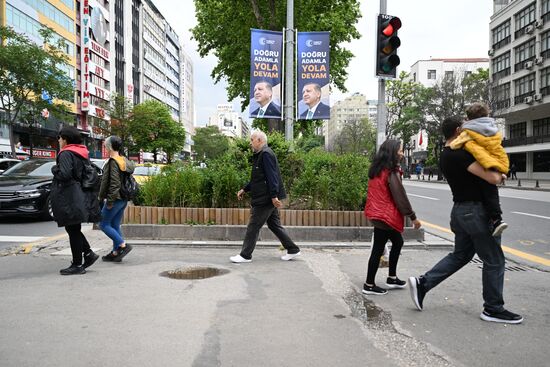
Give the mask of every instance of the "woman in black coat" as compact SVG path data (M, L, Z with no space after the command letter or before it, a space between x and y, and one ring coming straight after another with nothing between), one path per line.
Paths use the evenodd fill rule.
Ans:
M100 257L92 251L88 242L81 230L81 224L96 219L89 204L95 193L91 192L84 192L81 185L85 162L89 164L88 155L88 149L82 143L81 135L75 127L69 126L61 129L58 138L61 150L57 158L56 165L51 168L54 176L51 189L52 207L54 218L59 227L64 227L69 236L71 250L73 259L71 265L67 268L60 270L61 275L85 274L85 268L90 266Z

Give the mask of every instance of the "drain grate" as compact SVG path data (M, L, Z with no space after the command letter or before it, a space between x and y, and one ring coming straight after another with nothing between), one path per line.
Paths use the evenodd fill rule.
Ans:
M165 271L159 274L159 275L163 277L167 277L173 279L184 279L188 280L199 279L203 279L226 274L229 273L229 270L212 267L194 266L190 267L181 268L173 270Z
M523 272L528 271L531 269L518 265L509 265L506 261L505 263L505 269L506 271L515 272ZM482 264L483 264L482 260L476 257L475 257L469 262L476 265L480 269L482 269Z

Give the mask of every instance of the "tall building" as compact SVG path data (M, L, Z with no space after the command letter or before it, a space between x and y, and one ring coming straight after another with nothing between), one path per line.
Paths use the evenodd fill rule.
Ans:
M180 108L182 112L182 122L186 132L186 142L183 150L186 155L191 153L193 142L192 138L195 134L195 120L194 97L194 77L192 60L182 46L180 56L181 61L180 84L182 98L180 102Z
M68 64L65 68L66 74L75 81L77 61L78 57L76 48L77 38L77 31L75 23L77 11L73 0L63 0L48 2L44 0L0 0L0 25L12 27L16 31L23 34L38 44L44 44L38 30L43 26L48 26L54 30L53 41L62 39L66 42L65 52L69 58ZM21 143L23 150L29 150L32 141L34 156L53 158L56 154L58 123L55 118L51 117L40 122L38 126L30 127L24 124L16 124L13 131L15 143ZM11 154L9 130L6 126L0 126L0 152ZM77 112L74 98L68 102L70 108L73 113Z
M215 114L209 118L208 126L217 126L221 133L229 137L236 138L244 137L248 132L248 126L244 120L240 117L238 113L234 111L232 104L217 104L217 110Z
M503 144L512 164L516 166L518 178L550 178L550 60L550 0L518 0L512 1L494 0L494 11L490 23L490 32L489 55L491 59L490 71L492 87L494 115L505 119L505 133L506 139Z
M369 117L369 106L366 98L363 94L355 93L354 94L342 100L335 103L331 108L331 116L330 120L325 121L323 130L325 137L325 148L328 150L332 150L334 145L334 141L341 131L345 124L351 121L359 120ZM375 122L377 120L371 120L371 122Z
M426 87L433 87L436 83L444 78L457 77L461 78L481 68L485 69L489 68L489 58L432 58L428 60L419 60L412 65L409 75L410 80L421 84ZM406 146L407 165L423 162L427 158L428 138L426 131L420 131L413 136Z

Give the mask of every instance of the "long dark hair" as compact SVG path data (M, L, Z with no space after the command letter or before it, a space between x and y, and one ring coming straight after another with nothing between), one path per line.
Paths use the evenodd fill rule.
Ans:
M392 170L398 166L400 159L398 152L401 146L401 142L397 140L392 139L388 139L382 144L377 152L369 169L368 174L369 179L372 179L379 175L385 168Z

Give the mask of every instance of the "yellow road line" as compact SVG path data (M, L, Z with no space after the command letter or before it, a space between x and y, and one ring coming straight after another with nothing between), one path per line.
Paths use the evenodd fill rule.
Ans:
M550 259L545 258L535 255L531 254L503 245L502 248L504 252L508 253L535 263L541 264L546 266L550 266ZM422 225L428 227L444 232L449 233L454 233L450 229L434 224L425 221L421 221Z
M40 244L63 238L68 236L67 233L62 233L57 235L49 237L44 238L38 241L22 244L21 246L24 251L25 255L26 254L30 253L33 247L33 246L40 245Z

